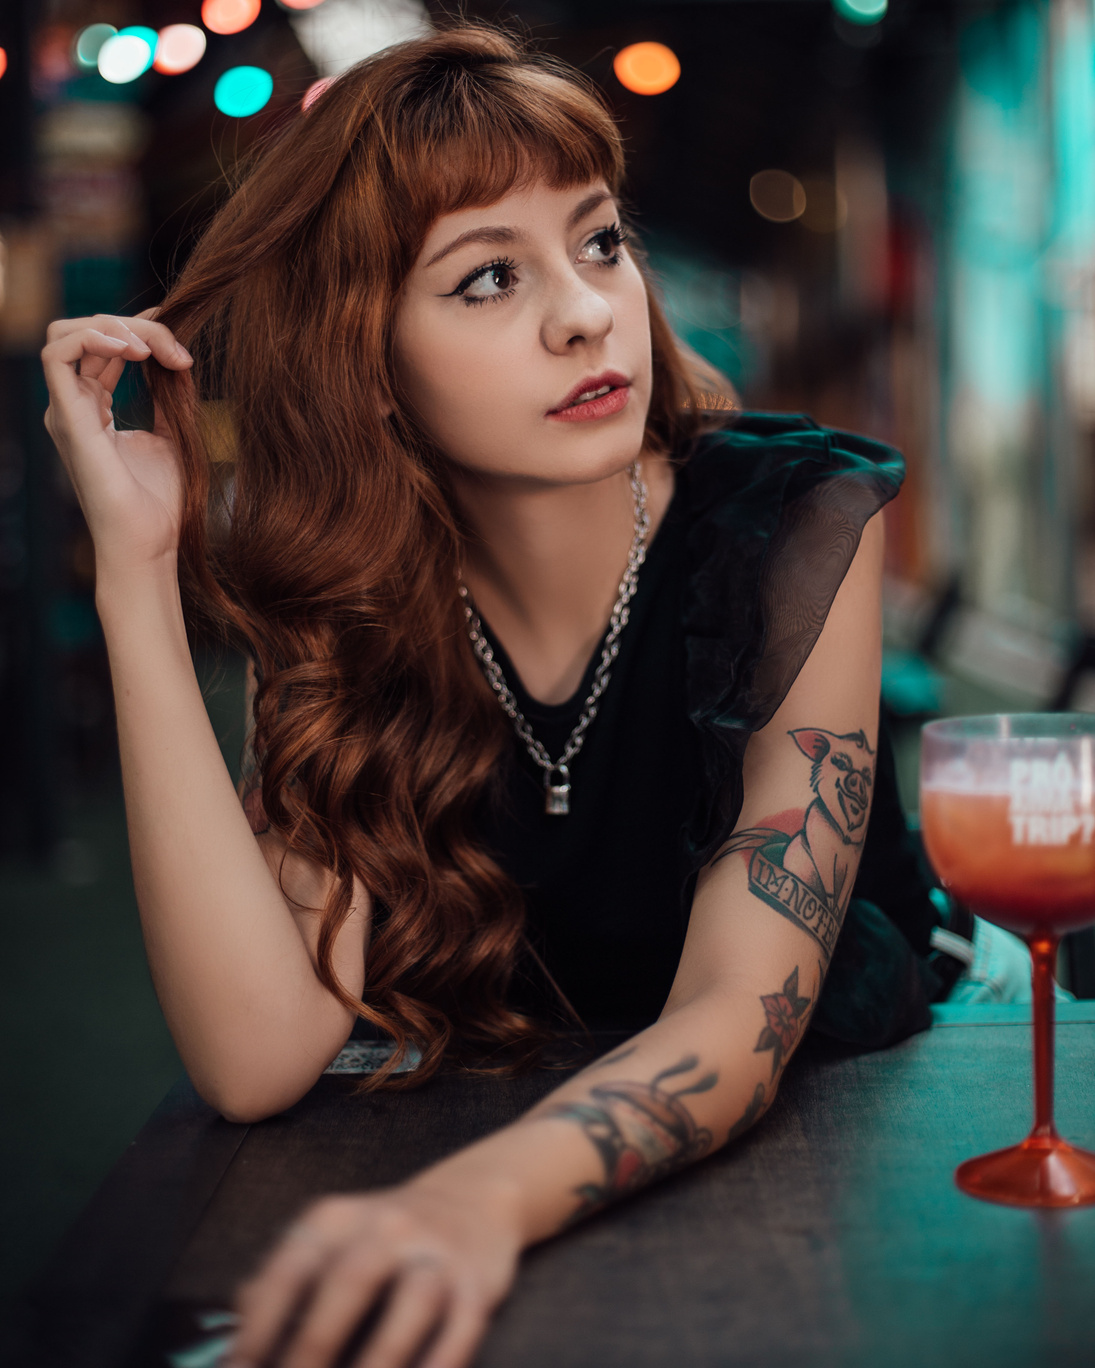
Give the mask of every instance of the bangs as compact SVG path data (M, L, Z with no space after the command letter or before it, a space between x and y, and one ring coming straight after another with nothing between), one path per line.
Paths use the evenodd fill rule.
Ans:
M423 236L439 216L465 208L494 203L512 191L542 180L556 190L603 180L613 195L618 194L623 177L623 149L616 125L593 87L587 88L540 65L523 64L519 66L450 66L437 73L423 73L423 79L408 91L394 125L399 131L390 161L397 192Z

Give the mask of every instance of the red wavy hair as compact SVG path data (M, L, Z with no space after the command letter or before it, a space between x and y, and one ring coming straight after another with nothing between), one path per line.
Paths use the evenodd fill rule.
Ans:
M266 146L214 219L171 289L158 315L196 357L187 376L147 366L152 400L181 452L186 486L179 568L190 615L250 655L257 669L253 743L266 817L290 848L334 872L319 939L319 976L332 995L394 1038L400 1050L363 1088L412 1086L432 1076L447 1055L491 1072L511 1071L540 1059L552 1029L507 1007L506 993L523 941L521 893L475 838L474 815L513 736L471 653L455 584L463 537L447 491L445 459L408 417L392 367L392 332L399 291L438 215L492 201L537 177L561 189L602 179L618 194L623 176L622 140L600 96L588 80L497 27L464 23L384 50L343 74ZM673 453L711 419L704 407L726 409L724 381L673 338L640 257L650 303L654 384L646 434L649 447ZM345 991L330 964L333 941L349 912L355 873L371 892L374 920L363 1000ZM391 1072L409 1040L423 1055L414 1073ZM224 461L223 439L210 414L230 415L232 461Z

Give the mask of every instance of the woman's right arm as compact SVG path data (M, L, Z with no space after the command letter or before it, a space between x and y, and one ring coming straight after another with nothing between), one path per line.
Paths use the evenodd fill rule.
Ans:
M354 1017L322 985L315 970L318 922L330 875L294 856L285 861L280 888L276 874L285 850L273 836L256 839L240 804L206 711L188 647L176 573L182 485L177 455L166 431L116 432L110 415L111 395L126 361L154 359L170 369L184 370L191 361L166 327L147 318L99 317L53 323L42 355L51 397L46 420L88 521L96 552L96 597L112 673L133 873L149 965L159 999L182 1060L198 1092L230 1119L251 1120L283 1110L306 1092L349 1036ZM354 910L336 938L333 968L354 995L362 991L370 904L364 888L355 883Z

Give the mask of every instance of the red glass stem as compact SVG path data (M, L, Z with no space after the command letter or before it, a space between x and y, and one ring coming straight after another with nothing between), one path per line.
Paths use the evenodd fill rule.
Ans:
M1056 935L1034 935L1028 942L1032 963L1035 1124L1030 1138L1058 1139L1053 1117L1055 1027L1055 971L1059 939Z

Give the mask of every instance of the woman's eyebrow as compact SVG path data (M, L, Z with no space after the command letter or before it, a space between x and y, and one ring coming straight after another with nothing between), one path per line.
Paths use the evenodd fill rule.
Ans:
M464 245L474 242L497 244L510 244L520 240L523 235L516 230L505 226L484 226L467 230L459 235L432 256L424 265L428 269ZM572 229L587 215L604 202L613 198L610 191L597 191L586 196L577 204L568 217L565 225L568 232Z

